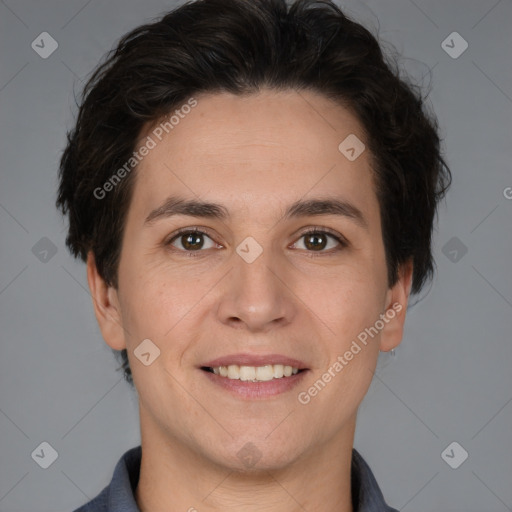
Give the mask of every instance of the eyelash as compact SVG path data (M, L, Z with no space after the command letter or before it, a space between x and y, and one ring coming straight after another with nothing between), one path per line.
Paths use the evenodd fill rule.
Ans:
M298 240L308 235L327 235L335 239L339 243L340 247L326 251L307 251L311 257L314 257L333 254L345 248L349 245L346 239L334 231L324 227L314 226L314 227L300 234ZM205 228L193 227L189 227L187 228L182 228L171 235L164 243L164 247L172 247L172 243L181 236L185 234L194 234L205 235L215 242L212 237ZM204 250L200 249L196 251L189 251L173 248L170 250L180 253L184 253L191 257L196 257L201 255Z

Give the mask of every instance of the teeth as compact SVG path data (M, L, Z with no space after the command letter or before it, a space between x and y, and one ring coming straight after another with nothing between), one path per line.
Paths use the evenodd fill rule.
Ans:
M214 374L236 380L257 382L262 381L269 381L275 378L289 377L298 373L299 369L286 365L277 364L273 365L266 365L258 367L233 365L216 367L212 368Z

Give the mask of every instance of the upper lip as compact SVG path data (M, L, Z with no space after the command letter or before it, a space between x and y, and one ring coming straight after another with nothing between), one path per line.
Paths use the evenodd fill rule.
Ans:
M213 368L221 366L237 365L242 366L252 366L256 367L273 364L279 364L300 369L306 369L306 365L302 361L279 354L257 354L239 353L220 357L210 361L202 365L204 367L208 367Z

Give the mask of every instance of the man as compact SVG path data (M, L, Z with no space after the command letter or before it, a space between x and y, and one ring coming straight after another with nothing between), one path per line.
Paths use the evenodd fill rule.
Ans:
M78 511L323 511L357 512L394 511L388 507L368 465L353 447L357 410L369 387L379 352L393 350L401 341L408 300L432 275L431 235L437 204L449 185L450 173L441 155L436 122L424 113L423 102L386 62L374 37L329 2L300 1L290 6L279 0L200 0L185 5L127 34L86 85L75 129L71 133L61 162L58 206L70 218L67 246L87 263L87 274L97 320L106 343L122 357L126 379L137 388L142 443L120 459L109 487Z

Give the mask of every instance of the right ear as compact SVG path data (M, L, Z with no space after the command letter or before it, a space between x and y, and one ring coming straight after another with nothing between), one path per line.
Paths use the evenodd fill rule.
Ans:
M96 266L94 255L92 250L88 252L87 261L87 278L93 301L94 312L104 339L109 346L116 350L121 350L126 348L125 332L122 321L121 310L119 302L117 290L112 286L108 286L104 280L100 275Z

